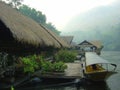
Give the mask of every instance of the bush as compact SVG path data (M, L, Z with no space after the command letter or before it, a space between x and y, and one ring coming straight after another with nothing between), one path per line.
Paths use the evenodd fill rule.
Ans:
M23 57L20 59L22 60L24 67L24 73L33 73L37 70L42 70L42 73L49 72L64 72L64 71L67 67L67 65L64 65L66 64L61 61L56 62L52 63L48 61L44 60L42 56L32 55L33 56Z
M47 61L42 61L41 64L42 71L43 73L46 72L52 72L53 71L53 67L51 62Z
M64 50L60 50L59 52L55 54L55 60L57 61L70 62L74 62L76 58L77 53L76 53L72 51Z
M32 55L33 56L23 57L21 59L24 65L24 72L27 73L32 73L36 70L41 68L41 60L43 60L42 56Z
M63 62L59 61L61 62L55 62L53 65L53 71L58 72L65 72L63 71L67 68L67 64L66 66Z
M27 73L28 72L32 73L36 70L34 69L38 67L38 66L36 62L32 60L28 59L30 58L23 57L22 60L22 61L24 65L24 72Z
M48 61L42 61L42 65L41 63L42 69L42 73L49 72L64 72L64 71L67 67L68 66L64 64L66 63L64 63L60 61L61 62L56 62L52 63Z

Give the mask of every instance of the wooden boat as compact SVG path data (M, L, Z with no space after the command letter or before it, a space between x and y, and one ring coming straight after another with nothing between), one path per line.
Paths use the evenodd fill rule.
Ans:
M80 82L75 79L71 79L61 78L44 78L34 77L32 78L26 82L25 82L15 89L20 90L28 90L32 88L34 89L47 88L57 87L62 86L66 86L70 85L75 84L78 82Z
M116 73L115 68L116 70L117 65L109 62L106 60L97 55L96 53L92 52L86 52L85 62L83 66L83 69L85 78L93 81L104 81L112 75Z

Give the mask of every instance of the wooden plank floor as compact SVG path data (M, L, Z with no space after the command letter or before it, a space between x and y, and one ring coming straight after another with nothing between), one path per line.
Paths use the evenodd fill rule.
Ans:
M81 63L80 62L76 62L74 63L67 63L65 64L69 67L65 70L65 76L71 78L82 78L83 74L82 75L82 70Z

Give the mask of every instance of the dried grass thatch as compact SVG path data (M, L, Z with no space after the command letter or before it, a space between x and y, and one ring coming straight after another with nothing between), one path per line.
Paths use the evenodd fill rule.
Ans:
M73 38L73 36L61 36L62 39L66 41L69 45L71 45Z
M24 46L25 44L25 47L29 46L29 45L33 47L38 47L36 48L41 47L39 48L44 47L53 47L58 48L65 47L69 47L67 43L54 33L53 32L48 30L42 26L40 25L30 18L27 17L21 14L21 13L14 9L4 3L0 1L0 42L4 43L4 41L7 42L5 41L13 42L17 42L17 44L19 43Z
M102 48L103 46L101 42L102 41L96 40L92 41L89 42L94 45L98 48Z
M97 47L95 48L102 49L103 47L103 46L101 42L102 41L97 40L89 41L85 40L78 45L80 46L86 46L84 47L88 46L92 46L90 45ZM88 45L85 44L88 43Z

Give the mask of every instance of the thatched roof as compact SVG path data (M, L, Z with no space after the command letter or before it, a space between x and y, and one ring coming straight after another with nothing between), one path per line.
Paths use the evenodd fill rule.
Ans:
M54 48L68 47L68 44L64 42L61 38L51 31L47 30L47 29L40 25L30 18L27 17L21 14L21 13L14 9L4 3L0 1L0 42L4 43L5 42L9 43L13 42L18 44L18 43L24 46L25 45L29 46L30 44L30 47L37 47L35 48L40 47L40 48L43 47L56 47Z
M98 48L99 48L103 47L102 43L100 42L102 41L96 40L92 41L89 41L90 43L94 45Z
M66 41L69 45L72 43L73 37L74 36L61 36L62 39Z
M98 40L89 41L85 40L79 44L77 45L81 45L81 46L85 44L85 47L87 42L89 45L92 45L98 48L102 48L103 47L102 43Z

